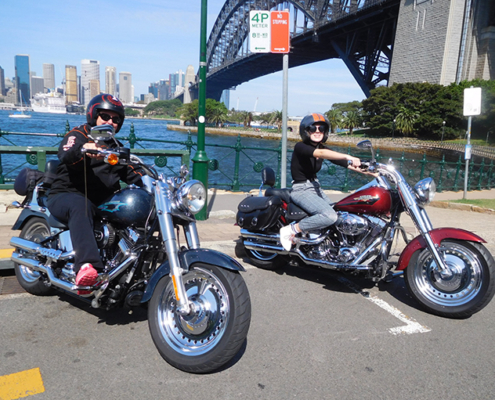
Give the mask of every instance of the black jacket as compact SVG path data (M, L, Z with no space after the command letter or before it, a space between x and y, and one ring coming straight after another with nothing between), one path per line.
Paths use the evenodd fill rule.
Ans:
M81 152L83 144L95 142L89 136L91 127L86 123L73 129L65 136L58 150L58 157L61 162L57 169L56 177L52 183L49 195L50 197L60 193L79 193L83 195L87 194L88 199L92 201L97 206L120 188L120 180L130 184L136 184L141 185L142 170L133 166L126 166L118 165L112 166L102 160L93 159L88 157ZM117 147L117 144L112 140L99 147L110 149Z

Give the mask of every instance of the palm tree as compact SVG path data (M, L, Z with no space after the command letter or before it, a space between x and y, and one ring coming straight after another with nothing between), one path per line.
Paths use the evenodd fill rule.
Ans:
M348 112L347 112L345 117L344 120L345 127L349 129L349 134L352 135L353 129L358 126L359 126L360 121L360 117L358 113L354 111L350 111Z
M227 119L226 111L224 109L220 108L217 108L213 109L210 117L210 121L216 125L223 124Z
M335 133L336 128L339 126L339 122L341 121L342 117L341 113L337 110L335 109L331 109L325 113L325 115L328 119L330 123L330 131L332 134Z
M281 131L282 123L283 118L282 111L281 111L276 110L272 112L270 120L270 123L273 124L277 125L279 133Z
M396 117L396 125L397 129L401 131L405 135L403 136L408 136L414 132L414 124L419 117L419 115L415 110L406 108L405 106L400 107L400 113Z

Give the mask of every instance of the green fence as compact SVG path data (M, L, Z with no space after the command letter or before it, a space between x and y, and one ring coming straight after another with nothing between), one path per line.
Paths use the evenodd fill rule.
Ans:
M209 157L209 187L238 191L245 191L259 187L261 170L265 167L272 167L277 172L277 185L279 186L281 171L281 144L273 148L249 146L243 145L243 139L240 135L236 137L225 137L224 144L206 144L206 151ZM462 153L454 159L430 160L425 153L420 156L403 152L401 156L392 158L382 155L380 149L376 149L376 156L379 162L393 162L406 178L411 185L426 177L431 177L435 179L438 191L458 191L463 189L465 168ZM130 147L132 152L145 158L146 162L155 164L158 169L163 170L168 174L176 175L182 163L190 166L190 159L197 147L190 132L185 141L177 141L143 138L137 137L131 123L130 135L117 137L121 142ZM58 137L62 138L65 134L30 134L19 132L6 132L0 130L0 138L8 140L10 145L0 147L0 189L10 188L19 170L26 165L36 166L42 171L47 159L56 157L57 147L36 147L16 146L12 139L16 136L29 135ZM336 166L325 160L319 178L324 189L335 190L347 192L358 188L370 180L367 176ZM469 163L468 190L476 190L491 189L495 182L495 171L493 159L480 158ZM365 159L370 157L369 153L360 151L352 145L342 151ZM287 155L288 166L293 150L289 149ZM286 174L290 178L290 170ZM67 124L66 132L70 129Z

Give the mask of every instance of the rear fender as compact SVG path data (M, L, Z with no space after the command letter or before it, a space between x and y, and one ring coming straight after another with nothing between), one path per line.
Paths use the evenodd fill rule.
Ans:
M24 208L20 214L18 218L11 229L14 230L21 230L22 228L28 220L34 217L44 218L48 223L48 216L45 214L39 211L35 211L27 208Z
M211 264L223 268L235 271L246 271L241 264L229 256L217 251L208 249L191 249L179 253L179 261L182 269L187 272L196 263ZM168 260L161 265L160 265L150 279L143 296L141 302L145 303L149 301L158 282L165 276L170 274L170 266Z
M486 243L486 241L474 233L462 229L452 228L440 228L430 231L429 233L435 245L440 246L441 242L446 239L452 239L468 241L482 243ZM397 269L395 270L404 270L408 265L411 258L414 253L427 247L426 243L422 236L417 236L406 246L399 259Z

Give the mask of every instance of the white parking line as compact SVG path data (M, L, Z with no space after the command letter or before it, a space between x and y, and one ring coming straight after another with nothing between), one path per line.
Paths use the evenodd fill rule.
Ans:
M395 335L405 334L424 333L431 331L431 329L419 323L412 318L407 316L399 310L386 302L376 297L371 296L368 292L364 292L355 284L351 281L343 277L339 277L338 280L354 291L381 308L400 320L406 324L405 326L401 326L389 329L389 332Z

